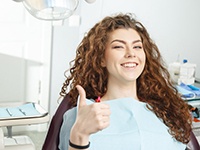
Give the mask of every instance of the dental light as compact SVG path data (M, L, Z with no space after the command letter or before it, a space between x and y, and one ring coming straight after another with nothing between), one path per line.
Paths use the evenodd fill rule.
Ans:
M25 7L30 14L39 19L44 20L62 20L67 18L71 16L75 11L79 3L79 0L14 0L12 1L18 2L22 2ZM92 3L96 1L95 0L84 0L88 3Z

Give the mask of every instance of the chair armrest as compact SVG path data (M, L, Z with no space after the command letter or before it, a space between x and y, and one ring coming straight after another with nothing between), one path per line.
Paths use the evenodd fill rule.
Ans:
M4 148L4 136L2 128L0 128L0 150L3 150Z

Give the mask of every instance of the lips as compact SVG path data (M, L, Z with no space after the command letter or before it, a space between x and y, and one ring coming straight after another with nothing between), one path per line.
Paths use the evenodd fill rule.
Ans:
M129 63L124 63L120 65L126 68L132 68L137 66L138 64L134 62L127 62Z

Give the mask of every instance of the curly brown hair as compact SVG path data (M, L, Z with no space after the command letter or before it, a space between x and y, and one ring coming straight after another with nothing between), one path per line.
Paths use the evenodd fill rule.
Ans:
M69 63L73 66L69 69L70 75L65 77L66 79L62 87L60 95L65 97L67 89L69 94L71 98L71 105L76 107L77 101L78 93L76 89L76 85L81 85L85 89L87 98L95 99L99 96L103 96L107 90L108 73L105 67L102 66L102 61L104 57L106 43L110 33L117 29L122 28L131 28L138 32L142 40L143 45L146 56L146 64L144 70L140 76L137 80L137 95L140 101L146 102L148 105L146 106L158 116L169 128L169 133L177 140L183 143L188 143L191 130L191 116L189 112L188 105L182 100L177 91L174 87L170 81L170 76L162 58L158 48L149 35L145 27L139 22L134 18L132 14L116 14L118 15L105 17L105 18L94 26L84 37L77 49L76 54L76 58Z

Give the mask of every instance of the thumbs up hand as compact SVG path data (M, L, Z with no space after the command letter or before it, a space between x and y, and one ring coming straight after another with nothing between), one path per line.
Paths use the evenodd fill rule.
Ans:
M80 96L79 103L78 105L77 103L77 110L78 108L77 117L75 123L72 128L71 134L75 134L80 135L88 139L90 135L104 129L109 126L110 118L109 120L110 114L110 110L109 105L108 105L104 103L95 103L88 105L86 103L86 94L84 89L79 85L76 86ZM75 132L72 132L73 131Z

